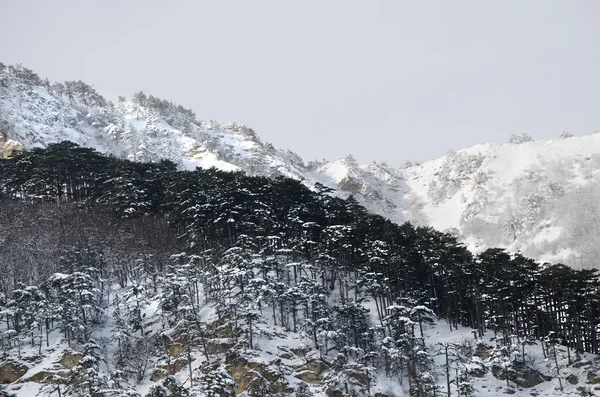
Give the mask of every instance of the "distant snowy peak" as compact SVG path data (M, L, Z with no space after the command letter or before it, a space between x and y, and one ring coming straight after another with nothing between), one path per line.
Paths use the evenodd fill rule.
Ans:
M216 167L228 171L243 171L251 175L284 176L299 180L311 187L318 182L334 189L339 196L353 195L369 210L398 222L409 220L417 224L452 231L474 250L497 246L519 251L541 260L562 261L575 266L597 266L595 258L600 257L600 245L596 244L596 236L600 234L600 134L576 138L565 132L556 140L532 141L528 135L512 136L507 144L480 144L416 166L396 170L382 163L359 165L351 155L341 160L305 163L298 155L263 142L253 130L241 124L198 120L193 112L171 102L138 93L130 99L121 98L115 103L106 100L90 86L82 82L51 83L40 78L32 71L20 66L6 66L0 63L0 156L5 156L21 147L30 148L66 140L107 153L137 161L157 161L167 158L185 169Z
M337 190L337 194L344 196L353 192L362 203L370 205L374 211L390 216L397 208L379 204L383 197L376 186L370 186L368 168L361 169L353 163L351 177L338 183L327 175L322 175L312 167L306 166L301 158L295 153L278 149L267 143L263 143L253 129L240 124L198 120L193 112L173 103L139 92L130 99L120 97L116 103L109 102L96 92L94 88L82 82L51 83L38 77L36 73L21 66L6 66L0 63L0 135L27 148L44 146L48 144L68 140L83 146L93 147L99 151L136 161L156 161L166 158L186 169L215 167L227 171L241 170L253 175L284 176L304 181L309 187L319 182ZM383 184L375 175L373 180L379 185Z
M600 252L596 246L594 237L600 229L590 218L597 219L600 214L600 134L580 137L565 137L557 139L503 144L481 144L467 149L449 153L443 157L403 171L405 180L413 199L411 203L419 209L421 222L441 230L453 229L462 236L472 249L480 250L494 245L522 251L541 260L563 261L576 266L596 266L594 259Z
M374 163L360 166L352 156L347 156L346 158L321 164L315 169L318 173L324 176L341 190L357 196L371 211L387 216L394 221L401 222L405 220L402 210L402 201L407 189L398 171L381 164Z

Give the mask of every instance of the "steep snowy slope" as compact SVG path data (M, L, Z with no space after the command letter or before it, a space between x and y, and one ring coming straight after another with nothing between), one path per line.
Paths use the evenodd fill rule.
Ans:
M598 230L599 196L598 188L600 164L600 135L596 135L514 144L484 144L456 152L452 152L441 158L403 172L412 198L410 211L420 212L421 222L441 230L454 229L476 250L492 246L504 246L543 260L564 261L576 266L596 266L594 260L598 253L595 242Z

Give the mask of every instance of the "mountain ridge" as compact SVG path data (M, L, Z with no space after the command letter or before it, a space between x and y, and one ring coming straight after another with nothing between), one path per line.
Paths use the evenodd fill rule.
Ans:
M66 140L120 157L141 161L171 160L184 169L215 167L227 171L241 170L251 175L292 177L312 188L317 182L337 191L340 196L354 195L369 210L399 223L406 221L455 233L475 252L489 247L503 246L543 261L562 261L575 267L595 267L594 259L600 252L593 237L597 231L594 220L599 212L600 193L594 187L600 176L600 134L574 138L565 133L561 139L532 141L527 136L511 138L511 143L499 144L486 143L449 153L437 159L404 168L393 168L381 163L359 165L351 155L339 160L307 163L293 151L278 149L262 140L252 129L242 124L197 120L193 112L171 102L138 93L128 100L120 97L116 104L106 100L90 86L82 82L51 83L38 77L36 73L21 66L0 66L0 134L4 137L7 154L20 147L31 148Z

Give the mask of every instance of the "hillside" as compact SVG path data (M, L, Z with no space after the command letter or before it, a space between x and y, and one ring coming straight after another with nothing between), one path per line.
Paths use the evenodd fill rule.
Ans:
M140 93L135 94L131 99L119 98L116 104L107 101L90 86L81 81L52 84L39 78L34 72L20 66L0 66L0 135L12 145L17 142L26 148L43 147L49 144L68 140L83 146L92 147L101 152L136 161L157 161L161 159L171 160L183 169L215 167L224 171L242 170L251 175L283 176L305 181L310 187L318 182L339 190L341 195L353 194L375 212L399 220L397 192L401 182L392 169L382 166L359 166L355 163L344 162L345 174L342 178L327 171L334 163L305 165L302 159L295 153L274 148L271 144L263 143L253 130L241 124L197 120L193 112L173 103Z
M217 167L222 170L242 170L251 175L284 176L300 180L312 189L317 182L333 189L343 198L352 193L368 210L397 222L409 221L453 232L476 252L499 245L544 261L559 261L580 268L596 267L597 247L596 241L599 207L598 180L600 135L561 138L545 141L530 141L519 137L506 144L483 144L457 151L420 165L397 169L378 163L359 165L351 156L338 160L306 163L293 152L274 148L271 144L264 143L252 129L240 124L198 120L193 112L173 103L140 93L129 99L121 98L115 103L106 100L90 86L82 82L50 83L24 67L0 65L0 146L6 155L16 148L40 147L66 140L123 158L139 161L172 160L182 169Z
M600 380L600 339L597 326L600 318L600 276L598 270L576 270L560 264L544 264L493 247L474 256L451 234L407 223L400 225L368 212L355 199L334 197L323 184L310 189L293 178L269 178L212 169L179 170L173 161L143 163L109 157L67 141L19 153L0 161L0 377L0 395L17 396L163 397L268 396L384 397L457 395L466 397L505 394L549 396L571 394L592 395Z
M484 144L448 154L443 157L406 170L403 174L420 223L430 225L440 230L454 230L475 252L491 246L502 246L514 251L520 250L529 256L548 261L561 261L577 267L597 267L596 260L598 253L595 238L598 232L597 218L600 211L600 202L597 189L600 175L600 133L591 136L558 138L554 140L499 144Z

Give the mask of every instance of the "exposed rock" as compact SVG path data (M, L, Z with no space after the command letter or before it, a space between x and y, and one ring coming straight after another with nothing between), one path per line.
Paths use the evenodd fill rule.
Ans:
M65 371L58 371L56 372L43 370L39 372L24 380L28 382L45 383L49 383L53 384L56 383L55 376L65 378L69 376L69 373Z
M32 355L34 356L23 356L21 357L21 361L22 361L33 364L38 364L42 362L43 358L42 356Z
M222 354L227 353L234 345L235 347L235 343L231 342L213 341L209 341L206 346L206 347L208 354Z
M490 353L491 347L486 345L482 343L481 343L477 345L477 346L474 353L474 356L479 358L482 360L488 359L490 355Z
M0 365L0 384L9 384L16 381L24 375L30 369L25 365L15 361L10 361L4 363Z
M294 373L294 377L295 377L307 383L314 384L322 384L322 377L318 374L314 372L309 370L305 370L300 372Z
M533 387L550 379L542 375L542 374L520 362L514 360L511 371L506 371L498 365L493 365L491 369L494 376L500 380L509 380L521 387L526 388Z
M344 393L341 391L337 389L328 388L325 390L325 394L329 397L344 397Z
M349 383L356 384L354 385L366 386L369 382L369 378L365 372L358 368L353 368L351 369L347 369L346 371L346 375L347 373Z
M293 354L287 347L283 346L277 346L277 349L282 353L278 353L278 357L285 359L291 359L295 356Z
M279 354L278 353L278 357L282 358L283 359L290 360L294 358L294 355L288 352L284 352Z
M163 364L158 366L158 368L162 369L173 375L177 373L187 366L190 362L185 358L180 358L173 360L169 363ZM191 360L194 361L194 359Z
M596 396L596 394L591 390L590 389L583 386L580 386L576 388L576 389L580 396Z
M152 374L150 378L151 381L156 382L157 382L164 379L168 376L169 372L161 368L157 368Z
M376 393L375 393L374 397L392 397L387 394L378 392Z
M305 346L301 346L299 347L288 349L292 352L297 356L302 357L306 356L311 350L311 349Z
M321 374L328 369L329 369L329 365L323 361L319 359L315 359L313 360L309 360L301 367L314 372L318 374Z
M83 354L78 352L69 351L65 351L65 352L62 357L58 362L59 363L65 368L67 369L71 369L77 365L78 365L82 358L83 358Z
M239 331L236 331L233 326L229 321L229 319L227 316L223 316L222 318L208 325L207 331L211 338L218 339L216 338L231 339L235 338L239 336Z
M168 351L169 355L173 357L177 357L180 355L184 352L186 348L183 344L175 342L176 343L173 343L169 346Z
M23 150L23 145L17 141L11 140L6 140L0 132L0 158L5 159L10 157L14 153Z
M235 390L236 394L240 394L245 391L260 386L266 380L269 384L270 392L276 394L286 392L292 392L293 390L285 381L283 376L265 363L250 361L237 354L233 353L226 356L226 367L233 379L237 384Z
M355 178L348 176L339 181L339 183L340 189L354 194L360 194L361 192L362 184Z
M571 374L566 377L567 382L568 382L573 385L577 384L578 382L578 378L575 374Z
M577 361L573 363L573 367L576 368L580 368L586 366L588 366L592 364L592 362L588 360L580 360L582 361Z
M592 384L599 384L600 382L600 376L597 372L589 370L587 374L587 383Z

